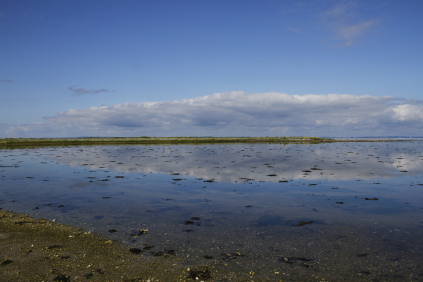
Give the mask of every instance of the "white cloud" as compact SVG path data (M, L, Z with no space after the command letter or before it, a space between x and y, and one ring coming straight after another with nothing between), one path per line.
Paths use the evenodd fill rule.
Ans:
M394 120L403 121L414 121L419 122L423 121L423 109L422 105L402 104L404 105L399 105L391 109L394 113L393 118Z
M9 126L5 131L6 137L36 137L73 136L211 136L290 136L299 135L314 136L419 135L423 126L423 103L418 101L406 101L388 96L380 97L367 95L359 96L344 94L310 95L291 95L283 93L262 93L228 92L177 101L133 103L120 104L82 109L71 109L46 118L49 122L42 124L33 124Z

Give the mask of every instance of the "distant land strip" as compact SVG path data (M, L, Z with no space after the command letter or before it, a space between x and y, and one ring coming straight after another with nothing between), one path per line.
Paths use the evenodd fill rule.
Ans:
M141 137L94 137L72 138L6 138L0 139L0 147L38 146L47 146L80 145L99 145L106 144L110 145L117 144L187 144L210 143L271 143L294 144L302 143L307 144L327 143L338 142L383 142L406 141L411 139L390 139L376 138L372 139L368 138L331 138L309 137L151 137L143 136Z

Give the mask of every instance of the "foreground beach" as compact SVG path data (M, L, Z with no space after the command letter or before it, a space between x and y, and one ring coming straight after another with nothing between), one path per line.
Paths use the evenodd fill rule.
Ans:
M148 259L138 256L137 251L122 244L82 230L43 219L38 219L25 215L0 210L0 264L1 274L0 281L138 281L183 281L196 274L185 269L172 264L173 257L166 257L160 265L160 260L154 258ZM197 274L201 276L201 269Z

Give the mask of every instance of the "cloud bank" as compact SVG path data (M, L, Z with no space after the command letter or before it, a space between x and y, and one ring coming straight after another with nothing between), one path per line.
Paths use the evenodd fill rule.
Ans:
M48 122L35 124L6 126L4 131L7 137L106 136L300 136L365 136L420 135L423 128L423 101L410 101L387 96L382 97L366 95L360 96L346 94L306 95L291 95L283 93L261 93L229 92L176 101L132 103L118 104L111 106L92 107L84 109L73 109L45 118Z

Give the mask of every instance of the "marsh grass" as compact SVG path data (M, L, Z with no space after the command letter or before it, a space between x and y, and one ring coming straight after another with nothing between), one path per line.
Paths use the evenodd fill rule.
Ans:
M313 137L151 137L144 136L140 137L97 137L75 138L8 138L0 139L0 146L5 147L28 146L52 146L56 145L60 146L65 145L90 145L113 144L185 144L208 143L310 143L318 143L331 142L333 139Z

